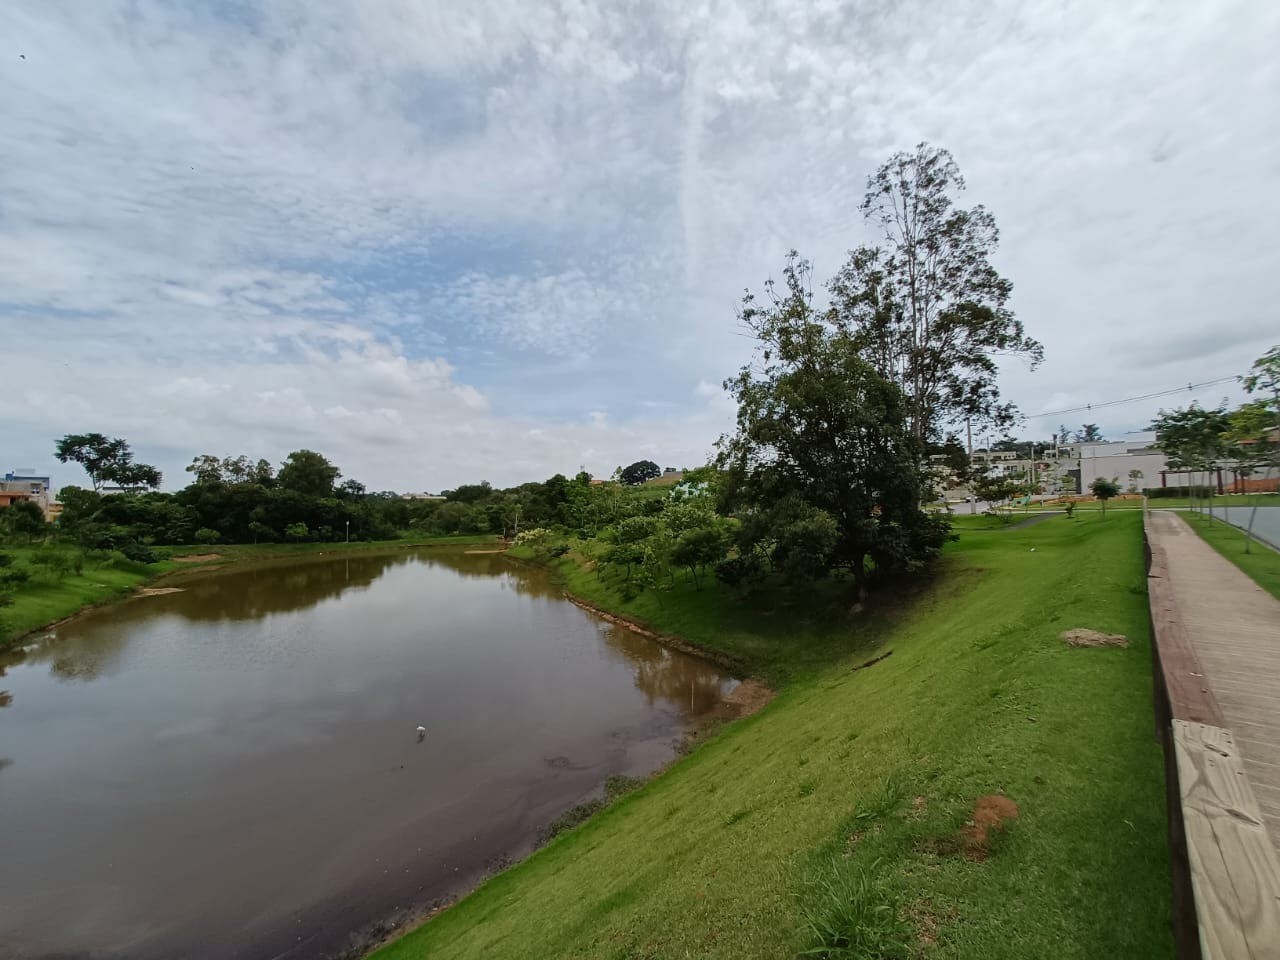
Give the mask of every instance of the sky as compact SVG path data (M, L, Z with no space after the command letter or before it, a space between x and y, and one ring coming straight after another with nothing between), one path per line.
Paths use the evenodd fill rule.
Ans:
M1014 360L1002 368L1003 393L1029 417L1018 434L1046 438L1061 423L1097 422L1112 438L1144 426L1159 407L1241 397L1233 382L1139 403L1050 417L1035 415L1239 374L1280 338L1274 288L1280 257L1273 230L1280 217L1280 5L1260 2L916 0L602 3L499 0L202 0L5 0L0 22L0 471L25 466L82 484L79 468L52 460L54 438L90 430L123 437L177 489L197 453L281 460L294 448L318 449L370 489L435 490L485 479L502 486L585 469L599 476L640 458L678 467L702 464L734 413L720 386L752 352L734 313L742 292L778 275L787 249L798 249L825 279L871 233L858 212L867 175L894 153L924 140L950 149L969 183L962 202L987 206L1002 230L996 265L1014 284L1013 308L1047 355L1035 372Z

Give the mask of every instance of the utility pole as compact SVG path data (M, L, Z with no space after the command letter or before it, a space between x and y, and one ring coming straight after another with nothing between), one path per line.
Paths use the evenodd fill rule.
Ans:
M976 513L976 497L974 490L972 476L974 467L973 458L971 420L966 418L967 449L969 478L968 485L970 496L970 511L971 515Z

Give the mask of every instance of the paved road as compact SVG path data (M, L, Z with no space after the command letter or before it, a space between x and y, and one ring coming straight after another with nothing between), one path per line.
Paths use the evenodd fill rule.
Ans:
M1278 549L1280 549L1280 507L1258 507L1253 529L1256 535ZM1248 525L1251 508L1244 506L1231 506L1219 508L1215 507L1215 515L1225 515L1228 522L1244 530Z

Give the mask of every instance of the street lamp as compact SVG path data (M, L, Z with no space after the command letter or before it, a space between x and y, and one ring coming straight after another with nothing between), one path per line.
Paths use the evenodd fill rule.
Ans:
M346 532L346 542L349 546L349 533L350 521L348 518L345 522Z

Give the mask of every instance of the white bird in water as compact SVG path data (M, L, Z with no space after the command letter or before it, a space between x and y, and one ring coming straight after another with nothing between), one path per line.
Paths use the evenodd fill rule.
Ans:
M427 731L425 727L419 724L416 729L418 742L421 742L425 737Z

